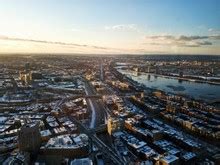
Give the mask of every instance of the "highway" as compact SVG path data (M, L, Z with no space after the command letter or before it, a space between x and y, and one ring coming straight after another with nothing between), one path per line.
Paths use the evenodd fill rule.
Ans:
M113 164L124 165L127 163L119 156L121 155L117 155L115 151L114 151L109 147L102 142L94 133L95 132L92 132L88 129L79 121L74 118L75 117L70 116L69 119L75 123L81 131L81 132L86 134L90 137L92 141L99 149L103 154L105 157L105 155L112 160L113 160Z
M96 99L98 98L92 98L88 97L90 98L86 98L88 106L88 107L91 111L91 117L90 128L94 128L105 123L105 115L104 111L105 109L103 105L104 104L101 104L99 100ZM93 87L90 83L85 80L85 89L86 95L96 95L95 89Z
M92 140L92 141L99 149L102 153L112 160L113 160L113 164L117 164L121 165L126 164L122 158L121 159L120 155L117 155L115 151L113 151L110 147L106 145L95 135L95 131L90 131L93 129L105 124L105 119L107 118L107 114L103 103L102 100L100 100L96 98L88 98L90 97L86 98L88 106L90 109L92 113L92 118L91 120L89 129L85 127L82 123L76 120L72 117L72 121L76 123L81 131L88 135ZM85 87L86 95L96 95L96 92L93 86L86 80L85 81Z

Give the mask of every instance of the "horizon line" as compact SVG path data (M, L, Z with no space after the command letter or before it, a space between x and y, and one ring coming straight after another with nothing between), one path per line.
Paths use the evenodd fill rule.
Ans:
M160 55L167 56L180 56L178 55L185 56L220 56L220 54L199 54L191 53L193 54L187 53L142 53L144 54L136 53L105 53L45 53L41 52L37 53L20 52L10 53L6 53L0 52L0 55L71 55L69 56L80 55L101 56L109 56L107 55L114 56L145 56L162 56Z

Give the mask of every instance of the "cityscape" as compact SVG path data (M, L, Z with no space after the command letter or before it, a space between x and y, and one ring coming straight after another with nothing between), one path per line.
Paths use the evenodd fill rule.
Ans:
M220 117L219 111L220 104L220 56L182 56L178 57L162 56L115 56L77 56L39 55L7 56L1 55L0 65L1 83L0 112L1 160L3 164L27 164L31 163L38 164L90 164L130 164L134 163L145 164L213 164L219 162L220 141L219 127ZM194 85L202 92L194 91ZM150 81L155 86L148 86Z
M220 0L215 0L148 0L111 0L107 1L99 0L6 0L0 0L0 147L0 165L220 165L220 159Z

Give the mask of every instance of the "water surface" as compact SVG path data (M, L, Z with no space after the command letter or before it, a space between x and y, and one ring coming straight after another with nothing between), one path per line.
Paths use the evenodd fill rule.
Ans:
M177 79L173 78L169 78L161 76L157 76L153 74L144 73L138 74L136 72L120 69L117 70L120 72L126 75L136 81L140 83L145 85L146 87L163 90L163 91L177 94L181 94L186 95L192 97L196 99L200 99L208 101L211 101L216 99L220 99L220 85L214 85L206 83L202 83L186 81L180 81Z

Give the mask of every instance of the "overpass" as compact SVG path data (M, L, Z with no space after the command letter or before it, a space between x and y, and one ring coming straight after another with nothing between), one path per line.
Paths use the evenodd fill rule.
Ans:
M86 98L93 98L102 99L102 95L86 95L82 97Z
M88 86L87 84L87 89L89 89L87 94L85 93L83 92L85 91L79 90L63 89L55 88L51 88L45 87L38 89L41 90L51 92L51 91L54 92L61 93L59 92L70 93L74 94L76 95L66 98L68 100L74 99L78 97L81 97L91 99L102 99L103 96L113 96L110 94L111 95L107 95L95 94L97 93L90 88L92 88L90 84ZM136 92L134 93L127 93L118 95L116 96L123 97L131 97L129 96L140 94L140 92Z

